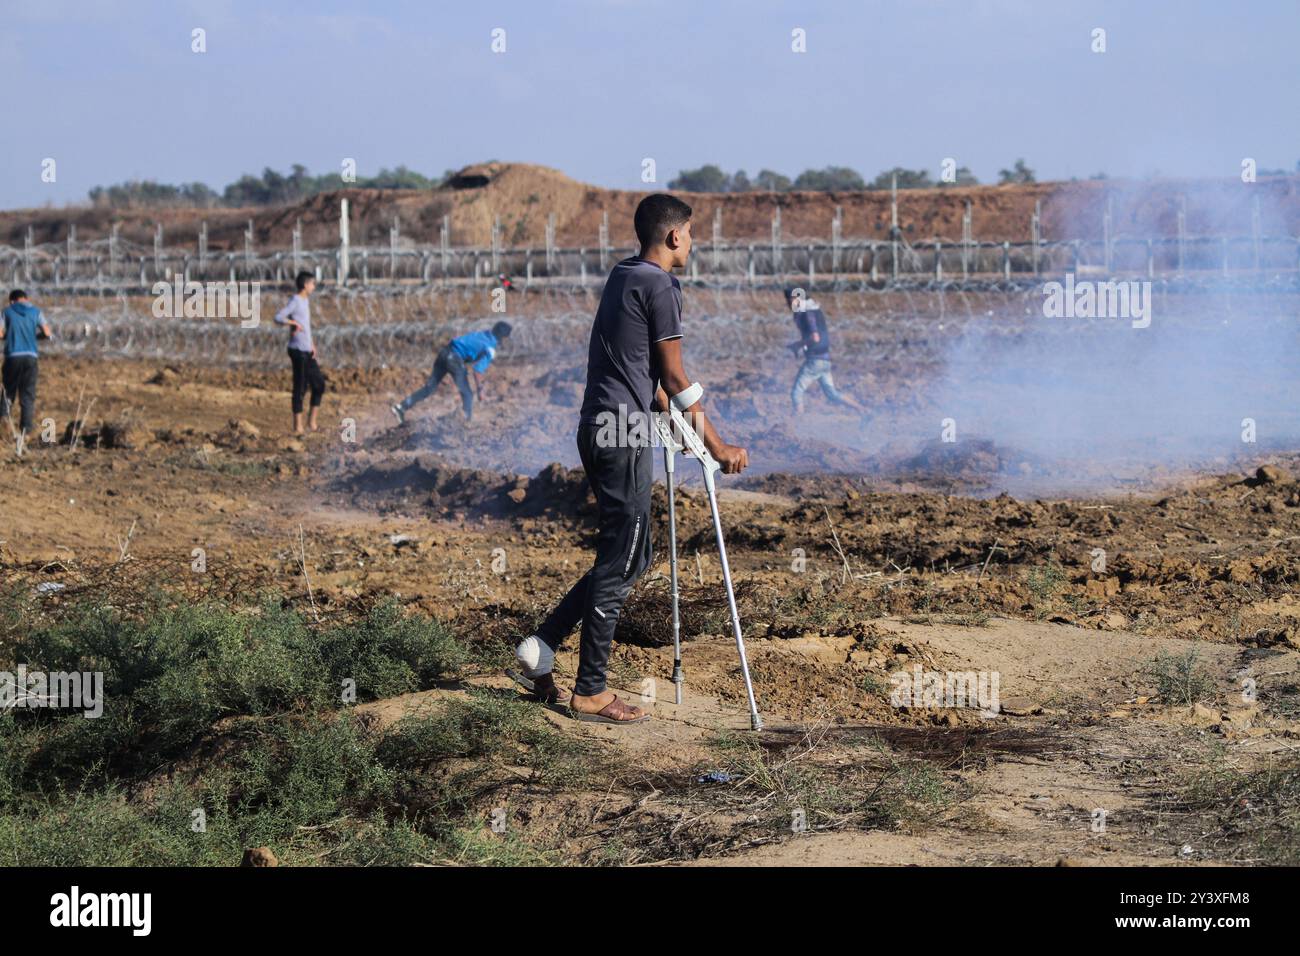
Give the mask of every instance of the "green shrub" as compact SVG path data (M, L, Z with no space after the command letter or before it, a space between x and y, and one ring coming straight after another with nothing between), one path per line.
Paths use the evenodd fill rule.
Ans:
M1168 704L1189 706L1215 697L1215 686L1213 678L1199 663L1197 650L1193 648L1183 655L1174 655L1162 651L1144 666L1142 672L1147 679L1153 682L1162 701Z
M582 772L580 747L553 731L535 707L485 691L446 701L441 710L377 732L343 705L343 681L354 681L360 701L414 691L453 676L470 660L464 647L442 623L387 602L351 622L315 626L274 598L240 611L213 603L190 605L164 594L147 597L145 614L67 602L54 613L12 591L0 597L0 643L6 659L43 671L102 670L105 679L103 715L87 720L80 711L14 710L0 713L0 860L17 865L235 865L246 847L268 845L285 863L392 864L460 860L481 863L546 862L549 858L514 838L505 839L484 829L485 807L495 806L497 788L518 782L519 766L535 767L535 779ZM195 831L198 810L205 826Z

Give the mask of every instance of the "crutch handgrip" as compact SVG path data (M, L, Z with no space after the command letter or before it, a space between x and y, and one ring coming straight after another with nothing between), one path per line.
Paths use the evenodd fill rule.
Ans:
M671 427L662 413L656 415L655 420L662 441L670 450L687 452L699 460L707 472L711 473L720 470L720 466L707 449L703 441L678 409L670 406L668 412L671 422Z

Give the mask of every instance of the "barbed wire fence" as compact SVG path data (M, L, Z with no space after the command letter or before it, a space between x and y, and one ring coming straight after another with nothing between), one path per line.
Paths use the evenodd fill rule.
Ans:
M331 365L361 368L427 367L438 348L452 337L503 319L512 320L511 352L518 355L538 355L553 349L557 339L590 324L594 302L578 305L585 297L563 292L529 303L525 314L493 312L483 295L465 289L419 289L392 291L327 289L313 297L313 338L319 352ZM151 298L120 293L105 297L50 296L39 302L55 330L55 339L43 347L43 353L76 357L151 359L276 368L283 364L288 333L272 320L289 293L263 293L256 319L154 316Z
M554 354L557 343L586 337L607 269L632 250L611 245L606 215L593 247L558 247L553 216L548 218L544 248L506 247L498 217L488 247L452 247L450 221L444 216L437 244L420 246L401 236L395 220L387 248L350 246L347 199L340 202L340 243L333 249L303 249L299 222L290 250L256 250L251 220L241 250L211 251L204 222L195 248L167 247L159 224L151 247L122 238L115 224L109 236L81 243L70 226L65 242L36 244L30 227L22 249L0 245L0 280L33 291L60 332L47 351L64 355L169 359L265 366L283 364L284 334L271 321L301 269L315 273L321 286L313 299L313 331L317 345L335 365L424 367L435 349L455 334L504 318L516 320L511 352L520 356ZM1300 238L1263 235L1257 201L1249 236L1191 236L1179 211L1177 236L1145 237L1116 234L1107 202L1100 239L1044 239L1037 207L1025 241L984 242L973 237L971 205L967 201L960 237L910 242L899 225L897 191L892 196L888 238L844 238L839 206L828 239L787 237L778 206L772 214L770 242L727 240L719 213L680 277L692 319L692 345L706 354L730 354L789 334L781 288L800 285L836 311L836 322L852 335L880 324L913 323L920 332L930 320L966 322L1031 312L1046 280L1069 273L1102 280L1145 278L1162 295L1294 293L1300 286ZM157 310L159 299L177 301L196 288L202 297L221 291L227 303L256 292L257 317L250 329L224 309Z
M566 368L585 364L588 336L599 298L598 287L506 292L504 313L492 311L488 290L454 286L400 289L324 289L312 297L314 339L323 362L331 366L363 369L427 368L435 352L452 337L506 319L514 326L508 352L510 358L547 362ZM189 362L252 368L282 367L288 333L270 319L289 293L266 293L256 326L244 327L240 318L154 317L151 298L120 293L102 296L50 295L38 301L55 330L54 340L42 346L43 354L88 358ZM833 318L836 339L847 353L886 359L894 349L927 340L944 341L974 326L986 334L1014 334L1028 323L1042 323L1043 293L1037 286L984 289L899 286L883 291L842 282L815 291L818 302ZM787 345L796 337L779 283L758 287L715 284L687 285L684 290L687 345L692 358L728 357ZM1153 290L1160 316L1190 321L1293 313L1297 289L1284 283L1272 288L1255 285L1198 290L1156 283ZM1104 326L1114 320L1096 319L1093 324Z
M890 193L890 221L885 238L845 237L842 207L836 205L827 236L799 237L786 233L779 204L772 210L769 241L727 239L719 205L707 239L702 223L685 279L693 283L736 285L788 278L819 282L859 282L882 289L898 283L979 287L1020 285L1067 273L1105 277L1186 278L1300 275L1300 236L1265 235L1259 196L1252 198L1249 234L1193 235L1187 229L1187 198L1178 198L1175 235L1143 236L1118 230L1109 196L1099 216L1100 238L1046 237L1040 200L1030 215L1026 239L993 241L976 238L971 200L964 201L960 237L938 236L912 242L901 220L897 183ZM241 249L210 250L206 220L201 223L196 247L167 246L161 222L155 224L152 247L120 236L120 223L112 224L109 236L80 243L71 224L64 241L37 244L30 226L20 249L0 244L0 281L39 288L107 292L149 288L159 282L251 282L286 285L302 269L314 273L319 281L341 287L368 286L492 285L504 274L516 285L597 285L616 260L637 251L611 242L608 214L603 214L593 246L562 247L557 244L555 214L548 215L544 247L506 245L501 217L494 218L489 246L453 246L450 216L443 216L436 243L420 244L402 235L399 220L393 218L387 247L351 245L349 199L339 199L339 239L335 248L304 249L301 219L293 227L291 249L256 249L254 221L249 219Z

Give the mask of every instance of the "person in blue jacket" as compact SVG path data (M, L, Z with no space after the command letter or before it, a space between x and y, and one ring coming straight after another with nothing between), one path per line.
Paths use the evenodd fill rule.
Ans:
M485 401L484 379L502 341L511 335L511 324L499 320L491 329L473 332L454 338L438 352L432 371L423 386L400 402L390 406L399 423L403 422L407 411L433 394L445 376L450 375L460 393L467 422L472 420L474 399Z
M20 433L25 437L32 429L34 424L37 380L38 338L51 338L51 330L41 311L29 302L26 293L19 288L10 293L8 307L3 310L3 326L0 336L4 343L4 356L2 374L3 390L0 394L0 417L9 418L12 405L16 399L21 401Z

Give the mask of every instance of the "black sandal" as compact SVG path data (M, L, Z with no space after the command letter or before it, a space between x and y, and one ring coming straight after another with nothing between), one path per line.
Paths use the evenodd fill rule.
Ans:
M544 674L534 678L529 678L521 672L511 669L507 669L506 674L519 685L531 692L532 698L538 702L550 705L556 705L563 695L560 689L555 683L551 673Z

